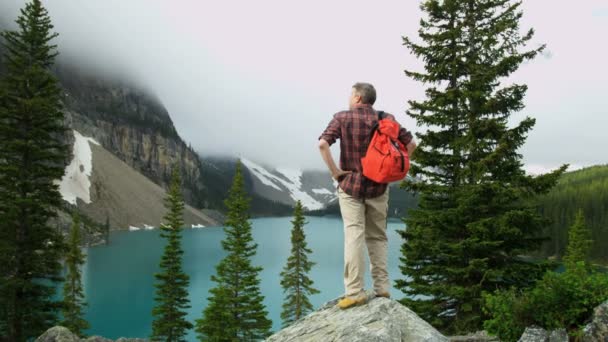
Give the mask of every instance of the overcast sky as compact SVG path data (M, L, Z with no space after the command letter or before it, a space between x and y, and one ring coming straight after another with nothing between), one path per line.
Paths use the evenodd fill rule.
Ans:
M377 88L378 97L375 107L395 114L400 123L415 132L421 129L406 114L407 100L423 98L424 86L404 76L403 69L421 70L422 64L402 44L402 35L417 39L418 22L422 14L416 1L309 0L296 2L281 0L231 1L177 0L47 0L42 3L47 7L59 36L55 42L63 55L105 72L128 76L154 90L167 108L181 137L204 154L234 154L274 166L325 169L317 148L317 139L335 112L346 109L351 86L358 81L370 82ZM577 166L608 163L608 82L608 0L524 0L522 29L535 28L536 35L529 47L547 43L546 53L521 67L507 82L527 83L526 109L512 117L516 123L527 115L538 120L521 152L529 170L547 170L568 162ZM13 21L25 0L0 0L0 16ZM332 148L335 161L340 156L337 142Z

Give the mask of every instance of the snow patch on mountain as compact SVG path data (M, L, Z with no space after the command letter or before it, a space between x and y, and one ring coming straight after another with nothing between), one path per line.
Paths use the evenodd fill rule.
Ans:
M264 184L272 187L279 191L283 191L280 187L275 184L275 182L279 181L279 183L283 183L277 177L273 175L261 166L245 158L241 158L242 163Z
M66 168L64 175L60 181L56 180L55 183L59 185L59 190L64 200L72 204L77 204L77 198L81 198L86 203L91 203L90 196L90 178L92 170L92 152L89 143L100 144L92 138L83 136L78 131L73 130L75 140L73 147L73 158L71 162Z
M323 188L324 189L312 189L312 193L313 192L317 194L320 194L333 195L333 193L327 189Z
M272 187L277 190L282 192L287 191L290 197L295 201L299 200L306 209L313 210L322 209L325 205L312 197L312 196L302 189L302 170L283 168L277 168L274 170L274 174L252 161L245 158L241 158L242 163L246 167L265 185Z
M288 189L292 198L296 201L301 201L303 207L312 210L322 209L324 205L310 196L310 195L301 189L302 185L301 180L302 175L302 171L298 170L289 169L283 168L277 168L276 171L282 174L292 182L287 182L277 178L282 181L283 185Z

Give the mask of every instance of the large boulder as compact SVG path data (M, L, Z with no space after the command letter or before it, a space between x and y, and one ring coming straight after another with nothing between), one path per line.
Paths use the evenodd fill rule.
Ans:
M521 337L520 336L519 342L568 342L568 335L565 329L560 329L549 331L539 327L527 327Z
M477 331L479 332L471 333L466 335L452 336L448 336L450 342L499 342L499 340L496 336L489 335L487 331Z
M49 328L44 334L37 338L35 342L147 342L147 339L135 338L120 338L115 341L99 336L93 336L86 338L81 339L77 335L73 334L70 330L62 326L54 326L56 327Z
M608 342L608 300L594 309L594 313L592 319L590 323L586 325L583 331L583 341L595 341Z
M608 342L608 300L594 309L594 312L591 319L591 322L583 328L583 332L582 341L597 342ZM527 327L519 341L520 342L568 342L568 336L565 329L560 329L552 331L547 331L539 327Z
M326 303L318 309L268 338L267 342L290 341L322 341L326 342L335 341L362 342L389 341L407 341L448 342L449 340L429 324L419 317L411 310L394 300L380 297L374 298L373 292L368 292L369 300L367 304L343 310L337 307L336 304L339 298Z
M60 326L56 326L49 329L42 335L36 339L36 342L80 342L80 338L74 334L68 329L64 327Z

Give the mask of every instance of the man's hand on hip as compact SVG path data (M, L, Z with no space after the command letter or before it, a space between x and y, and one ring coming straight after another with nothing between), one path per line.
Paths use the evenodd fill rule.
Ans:
M333 178L338 181L340 177L352 173L352 171L344 171L338 168L335 163L331 154L330 146L326 140L320 138L319 143L319 147L321 155L323 159L328 167Z
M332 178L333 178L337 181L339 181L339 178L345 175L347 175L352 173L352 171L345 171L339 169L332 173Z

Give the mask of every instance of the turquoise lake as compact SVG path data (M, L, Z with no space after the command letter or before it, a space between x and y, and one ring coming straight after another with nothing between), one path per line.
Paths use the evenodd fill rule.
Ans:
M150 335L155 292L153 273L160 271L158 266L165 242L160 236L160 230L143 230L139 231L117 231L111 233L109 245L96 246L85 249L87 260L82 272L87 304L85 317L92 326L86 333L90 335L99 335L113 339L121 337L137 337L146 338ZM307 217L305 230L308 247L312 249L311 260L317 263L309 274L320 293L309 297L315 308L343 294L343 228L341 219L334 217ZM290 253L290 243L291 217L277 218L260 218L251 220L254 239L258 245L257 254L253 259L253 265L265 267L261 274L261 288L269 318L273 320L273 331L279 330L281 325L280 316L282 302L284 297L280 282L280 274ZM215 266L225 254L220 243L224 236L223 227L208 227L197 229L187 229L183 231L182 245L184 250L183 268L190 277L189 296L191 307L188 311L188 320L193 323L202 316L202 312L207 303L208 290L216 285L209 277L215 273ZM399 259L402 240L396 231L405 228L400 220L390 220L388 224L389 244L389 273L392 287L395 279L403 278L399 270ZM371 279L368 260L365 283L367 289L371 288ZM392 298L403 298L403 293L391 288ZM191 329L187 340L196 341L195 333Z

